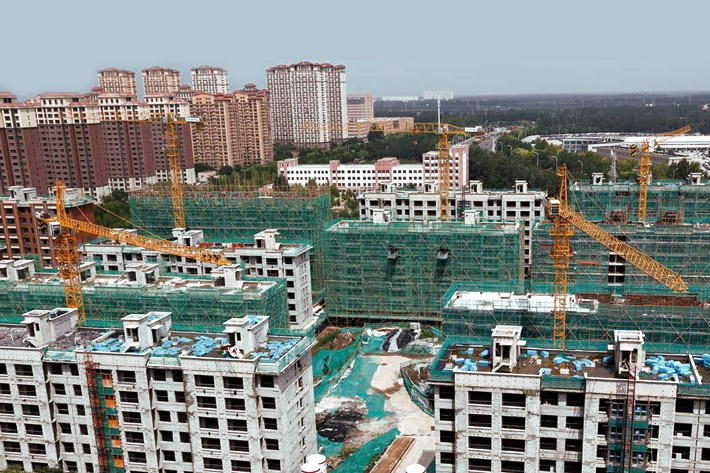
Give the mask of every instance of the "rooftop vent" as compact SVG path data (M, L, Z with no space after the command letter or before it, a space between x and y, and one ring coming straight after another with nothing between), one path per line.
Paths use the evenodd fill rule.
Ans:
M525 346L526 342L520 339L523 327L519 326L497 325L492 331L491 359L492 363L492 371L495 372L501 370L509 373L517 364L520 354L521 347Z
M229 352L233 357L242 357L254 351L263 343L267 341L269 325L268 317L256 315L248 315L240 318L231 318L224 323L225 328L223 331L227 336L228 344L232 347Z
M159 312L155 311L144 314L131 314L126 316L121 319L123 323L125 340L129 348L134 348L138 350L143 350L162 342L165 338L170 336L172 326L171 317L171 312Z
M74 330L77 324L77 309L73 308L56 308L52 310L33 310L24 314L22 323L25 327L27 331L27 341L34 346L43 346L56 340L60 337Z

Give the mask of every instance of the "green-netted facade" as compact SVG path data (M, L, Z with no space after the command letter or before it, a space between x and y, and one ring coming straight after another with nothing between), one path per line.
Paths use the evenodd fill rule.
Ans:
M312 244L311 261L312 289L317 296L322 293L323 287L322 230L331 219L330 194L307 195L286 192L268 195L252 192L215 191L202 193L186 192L184 201L187 225L191 228L204 230L205 239L209 241L224 241L243 238L252 239L254 234L269 228L278 228L284 243L295 241L307 241ZM131 218L136 226L158 235L169 235L173 226L172 200L168 194L156 191L131 194L130 198Z
M692 184L679 181L658 181L649 185L647 192L647 211L646 222L657 222L676 214L686 223L710 223L710 183ZM587 220L596 222L615 221L622 218L635 223L638 219L639 187L638 183L626 182L624 183L595 185L583 183L576 183L569 186L569 201Z
M221 331L225 320L250 314L270 316L269 326L276 331L289 329L286 284L284 279L268 279L268 283L246 283L244 289L217 287L172 287L168 285L157 285L135 286L124 284L84 284L83 294L88 326L97 327L115 327L123 316L134 313L146 313L152 311L172 311L172 322L176 330L208 332ZM65 306L65 298L61 281L48 275L40 282L30 282L16 283L0 280L0 323L19 323L22 319L22 314L34 309L51 309ZM208 282L209 278L192 277L193 280Z
M329 224L324 233L325 265L326 311L328 317L342 318L345 323L349 322L402 320L407 321L441 321L441 299L454 281L512 281L519 285L523 276L523 226L519 223L504 223L467 225L461 222L401 222L375 223L367 221L339 220Z
M569 303L566 313L566 347L579 348L597 343L599 349L605 349L607 343L613 343L614 330L641 330L645 334L649 349L664 352L690 351L698 353L707 352L710 348L710 308L704 300L682 297L674 301L672 297L651 298L635 297L596 297L586 292L588 288L571 285L568 293L576 296L573 303ZM523 337L536 340L538 346L553 347L552 287L548 285L533 285L524 292L505 284L477 283L455 283L444 296L441 328L447 336L475 337L487 340L496 325L520 325L523 329ZM464 297L472 298L472 302L465 302ZM484 304L483 299L494 299Z
M703 293L710 287L710 225L647 225L631 224L623 225L599 224L601 228L647 254L652 258L680 274L690 287L692 292ZM568 276L569 283L588 286L587 292L601 292L624 293L634 292L666 294L670 291L630 264L581 231L577 230L571 240L574 256L571 261ZM550 252L553 242L550 232L552 225L547 222L539 222L534 225L532 247L533 260L531 280L535 283L554 283L554 270Z

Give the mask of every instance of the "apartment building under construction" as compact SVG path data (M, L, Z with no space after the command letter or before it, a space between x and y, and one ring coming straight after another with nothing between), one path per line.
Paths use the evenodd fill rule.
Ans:
M436 472L570 472L581 473L626 472L697 472L710 470L710 372L703 358L681 350L659 353L646 350L643 333L638 330L616 330L608 347L582 347L565 350L540 347L537 340L526 340L521 337L522 326L497 325L488 337L476 339L456 337L448 338L431 365L431 379L435 390L434 401L436 424Z
M0 326L0 469L16 465L29 472L48 467L83 473L202 472L295 472L316 449L316 439L310 338L269 336L269 318L256 315L227 319L218 333L173 332L170 312L128 313L119 324L106 331L77 326L76 309L59 308L26 312L20 324Z

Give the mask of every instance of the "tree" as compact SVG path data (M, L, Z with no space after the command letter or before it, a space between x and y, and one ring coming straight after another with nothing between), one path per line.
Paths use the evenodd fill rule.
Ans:
M234 169L232 166L228 165L223 165L225 166L220 167L218 171L219 176L220 175L231 176L234 174Z
M198 173L208 171L215 170L215 167L210 165L206 163L195 163L194 166L195 172Z
M292 150L296 150L296 147L290 144L286 144L279 142L273 142L273 148L274 160L278 161L281 160L292 158L293 156L291 152Z
M371 129L368 133L367 137L367 141L370 142L376 141L382 139L385 135L383 131L375 130L376 129Z
M123 228L132 226L130 219L130 206L128 200L128 194L122 190L116 190L102 199L101 206L95 206L94 211L94 216L97 224L111 228Z
M348 190L341 193L340 196L342 204L341 208L335 213L334 218L358 218L359 214L359 205L355 194L352 190Z
M276 191L288 191L290 188L287 179L284 175L278 175L275 179L273 185L273 189Z

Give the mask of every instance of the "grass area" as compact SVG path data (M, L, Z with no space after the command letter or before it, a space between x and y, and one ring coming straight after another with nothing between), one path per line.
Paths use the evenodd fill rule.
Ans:
M438 334L435 333L432 326L428 325L427 325L422 328L422 332L421 333L420 338L438 338Z
M317 354L320 349L326 347L336 339L341 333L341 329L337 328L332 329L322 333L322 336L318 338L318 344L314 347L313 351L313 355Z

